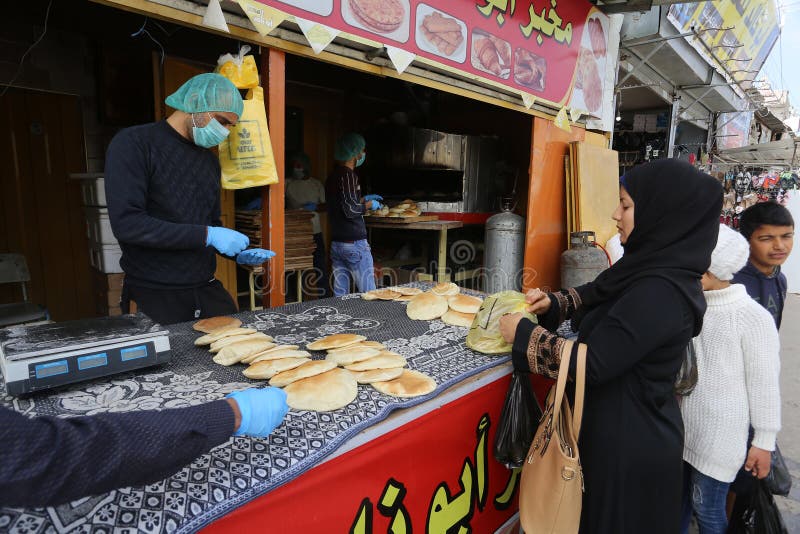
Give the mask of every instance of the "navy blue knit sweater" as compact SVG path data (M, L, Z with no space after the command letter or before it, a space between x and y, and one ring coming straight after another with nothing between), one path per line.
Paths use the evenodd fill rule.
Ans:
M106 414L75 418L39 417L32 419L7 408L0 408L0 506L29 507L51 506L71 501L84 496L103 493L120 487L137 486L163 480L200 455L225 442L234 433L234 411L226 401L220 400L197 406L169 410Z
M744 285L749 295L771 313L778 328L781 326L782 314L787 293L787 281L785 275L781 271L780 267L776 268L775 272L770 276L765 275L749 261L744 268L734 275L733 282Z
M220 166L217 157L209 150L198 146L184 138L165 121L123 129L114 137L107 151L105 170L105 186L111 226L122 248L121 266L126 274L126 283L153 288L180 288L199 287L209 282L214 276L216 265L215 251L206 245L206 226L220 226Z
M327 210L332 241L355 241L368 238L363 216L367 210L361 202L361 189L358 177L353 169L343 166L337 166L326 180L326 192Z

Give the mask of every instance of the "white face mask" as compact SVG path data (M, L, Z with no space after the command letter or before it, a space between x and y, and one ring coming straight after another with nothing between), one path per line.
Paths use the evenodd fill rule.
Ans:
M300 168L294 168L293 171L293 177L296 179L301 179L305 177L305 174L304 169Z

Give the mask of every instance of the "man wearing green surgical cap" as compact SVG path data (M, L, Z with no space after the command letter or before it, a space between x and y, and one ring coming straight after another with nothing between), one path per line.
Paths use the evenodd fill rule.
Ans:
M221 144L243 112L243 101L237 88L222 75L208 73L193 77L165 100L175 110L166 120L124 129L115 136L106 152L105 183L110 222L122 250L121 266L125 273L121 304L123 312L127 313L133 300L139 310L163 325L237 312L237 306L222 284L214 278L217 253L243 264L262 264L274 255L272 251L249 247L249 240L245 235L222 226L220 218L220 165L217 156L209 149Z
M348 133L337 140L334 149L335 168L326 182L327 209L331 234L331 258L333 270L334 295L339 296L349 293L350 275L354 277L359 293L375 289L374 267L363 216L368 209L376 210L380 208L382 197L375 195L362 196L360 184L355 169L366 160L366 142L360 134Z

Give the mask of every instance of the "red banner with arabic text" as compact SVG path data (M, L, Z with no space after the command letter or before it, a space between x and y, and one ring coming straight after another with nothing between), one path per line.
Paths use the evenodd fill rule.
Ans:
M256 0L283 12L345 32L405 50L446 69L558 105L565 105L597 115L601 110L610 20L585 0L434 0Z

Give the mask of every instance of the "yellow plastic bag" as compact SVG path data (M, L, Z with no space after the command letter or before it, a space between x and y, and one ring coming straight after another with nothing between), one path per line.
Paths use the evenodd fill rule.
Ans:
M238 55L226 54L220 57L215 71L230 80L238 89L250 89L259 86L259 76L255 61L253 56L246 53L250 51L248 44L241 47Z
M231 129L231 133L219 146L219 156L222 173L222 188L227 189L239 189L267 185L277 183L279 179L272 149L266 116L262 87L256 87L249 90L244 102L243 112L236 126Z
M466 339L466 345L473 350L488 354L502 354L511 352L513 346L505 342L500 332L499 325L499 319L504 315L518 312L522 312L526 318L536 322L536 316L525 311L527 305L524 294L516 291L503 291L489 296L484 301L474 319Z

